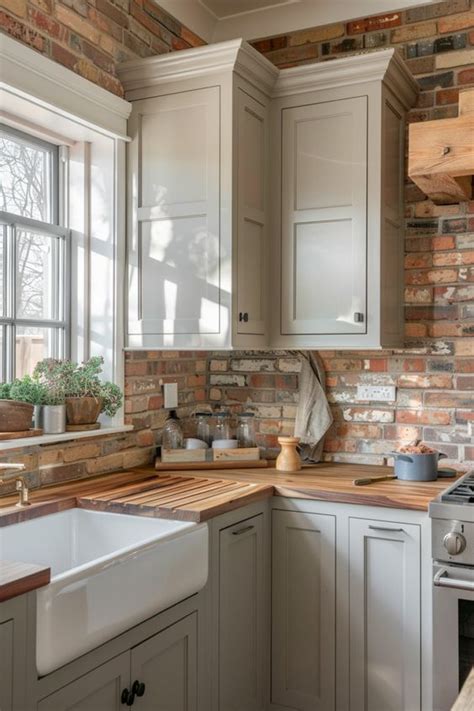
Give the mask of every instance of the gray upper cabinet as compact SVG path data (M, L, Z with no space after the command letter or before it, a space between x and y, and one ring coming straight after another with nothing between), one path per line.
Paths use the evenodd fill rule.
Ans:
M138 697L136 701L141 711L197 711L197 692L198 670L197 647L198 640L197 613L193 613L131 650L131 689L137 688Z
M367 98L361 96L282 109L282 234L281 335L353 335L366 333L366 323L363 317L366 313L367 253L366 225L367 203Z
M131 141L128 152L127 299L126 346L131 347L168 347L191 348L260 347L268 343L267 284L269 212L268 188L269 92L278 70L245 42L238 40L208 47L124 63L119 70L128 97L133 106L129 126Z
M124 63L118 71L133 107L129 126L128 187L126 346L134 348L364 348L399 347L403 341L403 174L405 113L415 102L418 86L394 49L279 70L241 39L186 51Z
M264 546L264 515L258 515L235 524L219 532L219 569L218 650L217 711L261 711L265 710L266 687L265 661L266 657L265 646L267 635L265 630L267 610L265 596L266 560Z
M349 584L350 620L350 711L419 711L421 704L420 667L421 663L421 541L420 526L412 524L350 518L350 569Z
M330 711L335 708L336 585L336 516L275 510L273 514L272 565L272 681L271 700L272 704L298 711Z
M60 689L39 702L37 706L38 711L118 711L124 708L122 704L122 693L129 687L130 667L130 652L125 652Z
M272 106L272 188L273 282L279 288L275 295L270 340L274 347L357 348L395 347L403 344L403 241L402 237L404 128L406 110L413 105L418 90L414 80L394 49L293 68L281 72L274 88Z

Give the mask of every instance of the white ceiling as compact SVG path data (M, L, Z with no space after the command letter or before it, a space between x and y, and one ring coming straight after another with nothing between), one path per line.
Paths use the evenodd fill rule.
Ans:
M199 3L207 10L213 14L217 21L223 19L261 10L284 4L289 4L300 0L198 0Z
M242 37L248 40L272 36L306 28L378 14L424 4L430 4L436 0L156 0L160 6L209 43Z

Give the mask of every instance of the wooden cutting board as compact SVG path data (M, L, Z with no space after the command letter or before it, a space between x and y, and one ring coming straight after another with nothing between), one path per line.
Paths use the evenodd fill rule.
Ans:
M253 501L271 496L274 487L266 484L242 483L231 480L199 478L175 475L163 476L123 485L100 492L78 496L77 502L80 507L92 510L146 515L185 521L201 522L223 513L245 505Z

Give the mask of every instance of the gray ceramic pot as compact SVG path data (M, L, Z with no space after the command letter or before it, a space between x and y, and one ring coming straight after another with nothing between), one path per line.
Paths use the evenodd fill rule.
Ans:
M438 460L448 456L443 453L437 452L425 454L418 454L393 452L389 454L394 457L394 472L398 479L410 481L432 481L437 479L438 475Z

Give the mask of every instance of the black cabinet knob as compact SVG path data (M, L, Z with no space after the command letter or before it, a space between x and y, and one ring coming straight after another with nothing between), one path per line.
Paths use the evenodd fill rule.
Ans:
M122 691L121 696L121 702L122 704L126 704L128 706L132 706L134 702L135 695L134 690L130 691L126 688Z
M137 681L139 680L135 680L132 687L132 691L137 697L141 697L144 695L145 691L145 684L142 682Z
M248 322L249 318L249 316L247 312L239 312L239 322Z

